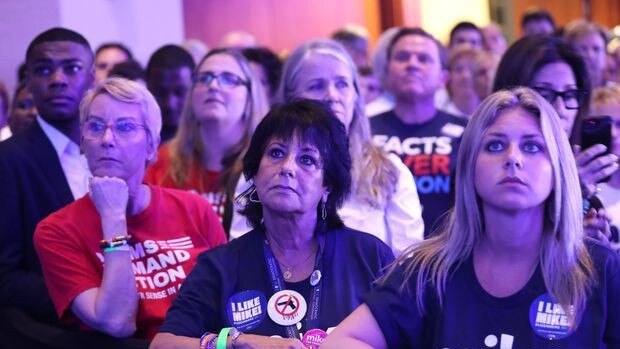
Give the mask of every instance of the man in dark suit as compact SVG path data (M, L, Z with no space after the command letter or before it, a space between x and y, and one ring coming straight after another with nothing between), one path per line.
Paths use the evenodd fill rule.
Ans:
M0 144L0 220L2 224L0 230L0 304L14 306L23 310L36 318L45 319L55 316L42 279L39 263L32 242L33 233L37 223L51 213L75 200L66 170L77 172L80 166L63 166L61 159L69 145L77 146L79 159L79 137L80 133L78 107L84 92L91 86L93 78L93 56L88 43L80 34L66 29L54 28L41 34L34 39L28 48L26 56L27 85L33 95L33 99L39 113L34 123L21 133ZM55 144L65 144L64 149L56 149ZM76 195L85 193L76 189Z
M80 336L61 328L45 285L38 258L33 246L33 236L36 225L46 216L85 194L87 190L87 181L90 174L85 159L79 150L80 135L79 104L86 90L93 85L93 54L87 40L80 34L64 28L53 28L38 35L29 45L26 54L26 82L39 113L34 123L21 133L0 144L0 318L0 347L57 348L68 348L94 342L92 336Z

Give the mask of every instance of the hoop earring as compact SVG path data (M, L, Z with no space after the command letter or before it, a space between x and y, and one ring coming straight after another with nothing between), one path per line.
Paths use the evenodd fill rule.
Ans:
M321 217L323 221L325 221L327 217L326 202L322 200L321 203Z
M257 194L255 186L250 193L250 195L248 197L250 201L250 202L259 203L260 203L260 200Z

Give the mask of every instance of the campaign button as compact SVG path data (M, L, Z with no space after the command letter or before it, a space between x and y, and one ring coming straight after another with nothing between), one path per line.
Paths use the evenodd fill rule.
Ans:
M243 332L244 331L249 331L256 328L265 318L267 302L263 293L255 290L247 290L238 293L230 297L227 303L227 315L229 324Z
M267 310L269 317L276 323L280 325L287 326L295 324L301 321L305 315L307 310L307 304L304 298L298 292L290 290L283 290L274 294L268 301Z
M580 322L580 318L574 316L574 308L571 304L566 310L547 293L536 298L531 304L529 311L529 319L531 327L536 334L544 338L551 340L563 339L572 334L577 328ZM571 326L571 318L574 318L575 326Z
M319 349L321 344L327 336L326 332L320 329L311 329L306 332L303 337L302 340L303 345L308 349Z
M313 287L317 285L320 281L322 277L321 271L319 270L314 270L311 275L310 278L310 283Z

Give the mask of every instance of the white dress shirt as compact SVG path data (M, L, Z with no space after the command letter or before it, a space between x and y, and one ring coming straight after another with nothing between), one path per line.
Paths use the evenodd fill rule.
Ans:
M80 149L78 145L57 129L45 121L40 115L35 118L52 144L58 156L62 168L74 198L77 199L85 195L88 191L88 180L91 175L87 161L84 155L80 153Z

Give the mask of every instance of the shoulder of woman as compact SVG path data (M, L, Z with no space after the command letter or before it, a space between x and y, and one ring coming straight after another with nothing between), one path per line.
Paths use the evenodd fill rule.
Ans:
M157 194L162 202L167 205L175 205L186 210L191 210L196 209L201 210L210 206L209 202L202 197L195 191L168 187L164 187L157 185L149 184L154 198Z
M392 256L392 250L384 242L374 235L347 227L342 228L333 230L327 233L329 234L335 243L344 248L350 248L362 252L367 252L371 250L381 251L382 254L387 253Z
M387 155L387 159L393 164L397 171L398 176L401 177L405 175L408 177L413 177L410 170L406 166L398 155L394 153L388 153Z
M169 159L171 154L170 151L170 143L166 143L162 145L157 149L157 159L155 163L153 164L158 164L169 163Z
M152 163L148 166L146 171L144 181L148 183L154 183L159 184L158 181L161 181L169 169L170 165L170 154L168 149L169 145L165 144L158 148L157 153L157 159Z
M392 163L396 172L395 175L397 178L395 189L397 191L407 187L411 188L417 192L413 175L408 167L404 164L399 156L393 153L389 153L387 156L388 160Z
M209 249L201 254L199 258L209 260L218 265L225 265L229 268L236 261L242 256L249 254L249 250L260 248L262 240L262 233L253 230L238 238L221 245Z
M586 238L585 243L589 254L594 264L595 268L600 271L604 269L606 273L612 273L620 276L620 255L615 251L596 240L590 238Z

